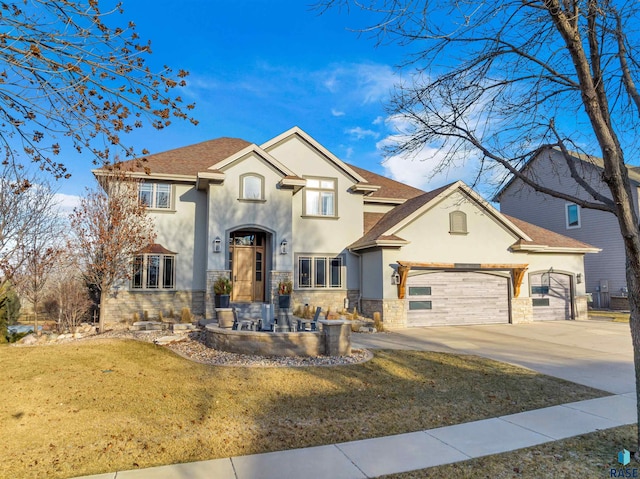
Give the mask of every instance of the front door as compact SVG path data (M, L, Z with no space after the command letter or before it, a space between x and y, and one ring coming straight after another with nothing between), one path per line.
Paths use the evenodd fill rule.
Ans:
M239 302L260 302L264 300L264 255L266 236L264 232L238 231L231 234L229 256L233 287L232 292L232 300Z

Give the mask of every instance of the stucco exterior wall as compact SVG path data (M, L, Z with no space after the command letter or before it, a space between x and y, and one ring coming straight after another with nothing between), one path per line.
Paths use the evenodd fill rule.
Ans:
M153 219L157 235L155 242L176 253L176 290L204 290L206 281L206 264L203 260L206 256L206 213L207 203L206 194L195 189L194 184L183 184L179 183L173 185L174 196L173 201L174 209L167 211L152 209L148 210L148 215Z
M253 155L225 169L225 180L223 184L213 184L209 185L208 213L207 270L222 270L227 268L229 255L227 239L232 231L245 228L260 229L271 234L269 246L270 250L265 252L268 258L272 258L272 263L268 264L268 268L280 270L292 270L292 254L284 255L279 254L279 245L284 238L288 241L290 252L294 246L294 240L292 228L291 199L292 191L276 187L281 177L273 168L255 155ZM249 201L240 199L240 176L247 173L256 173L264 177L264 201ZM216 237L220 237L223 243L221 253L213 253L213 242Z

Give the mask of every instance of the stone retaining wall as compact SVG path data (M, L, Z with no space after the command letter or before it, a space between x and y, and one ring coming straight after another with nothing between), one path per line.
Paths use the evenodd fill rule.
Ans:
M106 320L108 325L114 325L120 323L132 324L134 312L139 315L138 321L143 320L145 311L147 311L149 319L157 319L160 311L166 319L172 310L176 318L180 318L181 309L188 306L193 316L203 316L205 312L205 291L119 291L116 297L108 298L106 304Z
M210 324L205 327L205 343L209 347L217 350L241 354L265 356L308 357L315 357L323 355L339 356L351 354L351 335L350 323L342 321L325 321L322 331L300 332L286 332L282 333L238 330L220 328L216 325Z

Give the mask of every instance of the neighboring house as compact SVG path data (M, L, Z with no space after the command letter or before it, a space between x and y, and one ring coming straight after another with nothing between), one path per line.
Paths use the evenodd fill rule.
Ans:
M212 285L219 276L230 277L233 283L232 301L277 304L278 282L293 281L293 309L305 305L341 310L346 304L369 316L378 310L388 326L526 321L540 319L568 319L582 317L587 309L582 281L584 253L598 251L589 245L502 215L460 181L427 193L341 161L297 126L260 146L227 137L148 156L143 168L130 162L134 176L141 177L140 198L147 203L157 228L156 244L135 259L138 266L130 283L120 288L107 303L109 317L123 321L146 310L151 317L187 306L196 314L214 318Z
M520 179L514 177L496 196L494 200L500 203L500 209L503 213L515 216L531 223L595 246L602 250L598 255L590 255L585 258L585 275L586 291L592 294L594 307L611 307L628 309L624 246L617 219L612 213L590 209L585 209L573 203L534 191ZM541 151L523 167L522 172L546 187L574 195L582 199L594 201L592 197L582 189L571 176L565 160L560 151L550 148ZM601 159L572 152L576 168L587 182L606 197L611 197L608 188L602 180L603 164ZM638 213L638 189L640 185L640 169L628 166L628 172L631 183L634 204Z

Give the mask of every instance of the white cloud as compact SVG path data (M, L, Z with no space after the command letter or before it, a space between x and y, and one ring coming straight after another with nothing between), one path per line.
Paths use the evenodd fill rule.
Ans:
M382 124L385 122L385 118L382 116L377 116L373 122L372 123L373 125L377 125Z
M334 108L332 109L331 110L331 114L335 117L340 117L345 115L345 112L338 110Z
M387 156L382 164L388 176L396 180L427 191L460 180L470 185L474 182L479 163L476 157L467 153L461 153L452 155L449 151L449 145L442 143L424 144L419 150L410 153ZM404 118L390 117L385 120L386 124L392 126L396 134L388 136L376 143L377 150L384 154L385 148L392 147L402 141L404 136L411 130L411 123Z
M80 206L80 196L64 194L62 193L56 193L54 196L54 201L57 205L59 209L62 214L70 214L74 208Z
M374 131L368 129L364 129L360 127L355 127L346 130L346 133L354 137L358 140L364 139L368 137L377 138L381 135Z

